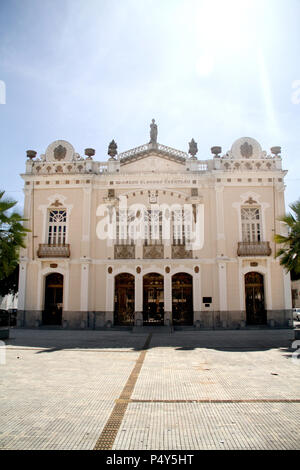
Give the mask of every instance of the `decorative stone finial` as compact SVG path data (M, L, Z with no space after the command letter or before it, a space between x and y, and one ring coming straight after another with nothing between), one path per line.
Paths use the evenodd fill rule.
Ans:
M191 154L191 158L193 159L197 158L195 157L198 151L197 143L195 142L193 138L192 138L191 142L189 144L189 154Z
M280 155L281 153L281 148L280 146L277 146L273 147L270 149L273 155L274 154L276 156Z
M26 153L27 154L27 158L31 160L35 158L37 153L36 151L32 150L27 150Z
M115 157L117 154L117 145L115 141L113 140L112 140L108 147L108 156L109 154L112 159L115 159Z
M213 146L211 149L211 153L213 154L215 158L219 158L220 156L221 151L222 153L222 147L218 146Z
M150 125L150 142L148 143L155 144L157 143L157 139L158 131L157 124L155 123L155 119L152 119L152 123Z
M95 154L95 149L90 148L86 148L85 151L85 155L87 155L87 159L90 160L92 160L92 156L96 155Z

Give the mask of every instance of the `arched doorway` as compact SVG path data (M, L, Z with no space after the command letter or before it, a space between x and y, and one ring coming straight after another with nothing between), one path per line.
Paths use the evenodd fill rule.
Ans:
M174 325L193 325L193 280L192 276L186 273L178 273L172 276L172 316Z
M267 319L266 314L264 298L264 279L262 274L255 272L250 272L245 275L245 292L246 314L246 320L248 325L261 325L266 324Z
M133 275L128 273L121 273L115 277L115 294L114 299L115 303L114 310L114 325L129 326L134 324L134 316L135 306L134 302L135 290L135 279Z
M43 313L42 320L43 325L62 325L63 294L63 275L59 273L52 273L47 275L45 281L45 298L44 309Z
M164 325L164 280L163 276L157 273L148 273L143 278L143 321L144 325Z

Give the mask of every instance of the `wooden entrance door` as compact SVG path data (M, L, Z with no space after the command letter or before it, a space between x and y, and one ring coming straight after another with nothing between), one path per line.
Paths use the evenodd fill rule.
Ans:
M193 282L192 276L186 273L178 273L172 276L172 316L174 325L193 325Z
M45 301L43 315L43 325L61 325L62 323L63 294L63 275L57 273L53 273L46 276L45 289Z
M157 273L150 273L145 275L143 279L143 321L144 325L164 325L164 280L163 276Z
M115 277L115 299L114 320L114 324L119 325L126 326L133 325L134 321L134 313L135 309L134 298L135 292L134 280L134 276L130 274L126 273L121 273Z
M266 324L267 319L266 314L265 308L264 293L264 280L263 276L259 273L255 272L250 272L245 275L245 290L246 312L246 320L248 325L261 325Z

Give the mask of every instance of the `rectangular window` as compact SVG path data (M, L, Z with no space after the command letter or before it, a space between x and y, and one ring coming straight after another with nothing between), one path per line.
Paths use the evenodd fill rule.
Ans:
M162 245L162 211L155 208L153 208L148 210L144 211L144 228L143 226L144 234L144 243L147 247L147 245Z
M48 244L55 245L64 245L66 242L66 229L67 219L66 210L62 209L58 210L50 210L48 220Z
M242 231L242 242L258 242L262 240L261 233L261 225L260 212L259 208L253 208L245 207L241 209Z

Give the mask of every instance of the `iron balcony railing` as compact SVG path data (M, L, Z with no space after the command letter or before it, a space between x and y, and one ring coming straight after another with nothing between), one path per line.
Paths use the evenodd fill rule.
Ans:
M253 242L238 242L238 246L237 253L238 256L270 256L272 252L270 245L270 242L266 241L257 241Z
M193 251L191 250L186 249L186 246L184 245L172 245L172 258L177 259L184 259L193 258Z
M69 258L70 256L70 244L39 244L39 248L38 249L37 254L39 258L55 258L60 257Z
M117 259L134 259L135 257L135 245L123 244L125 245L115 245L114 248L114 258Z

